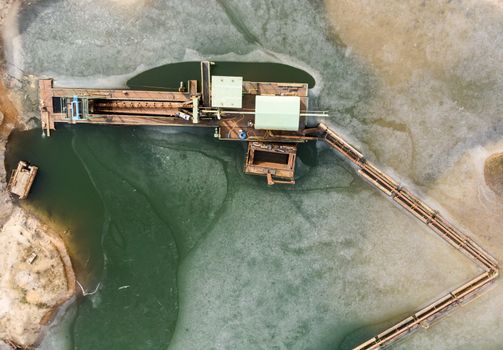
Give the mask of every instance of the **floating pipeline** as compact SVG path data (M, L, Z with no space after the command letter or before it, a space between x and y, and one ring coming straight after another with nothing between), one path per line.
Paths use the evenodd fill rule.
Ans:
M453 290L429 305L365 342L354 348L354 350L373 350L383 348L418 329L419 327L428 328L431 323L453 309L474 299L498 277L498 262L471 239L464 234L439 214L389 176L384 173L365 159L362 153L348 143L339 135L322 123L318 127L321 133L320 140L324 141L344 157L357 167L358 174L370 184L388 196L397 204L425 224L437 234L480 266L485 271L461 286Z

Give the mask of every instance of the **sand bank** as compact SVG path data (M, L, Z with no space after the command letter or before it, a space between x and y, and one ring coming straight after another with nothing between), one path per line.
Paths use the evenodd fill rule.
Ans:
M58 307L74 295L75 291L75 277L72 269L72 265L62 240L48 227L24 211L20 208L15 208L0 232L0 245L4 248L4 252L0 257L0 337L10 343L24 347L38 343L43 332L43 327L51 321Z
M54 231L31 214L13 204L10 196L6 190L7 175L4 164L4 153L8 137L14 128L24 128L26 123L16 104L16 94L6 87L3 60L0 55L0 245L3 249L0 258L0 348L12 346L29 347L38 343L43 335L44 326L49 324L61 305L70 299L75 293L75 278L71 262L64 243ZM0 28L15 1L8 0L0 3Z

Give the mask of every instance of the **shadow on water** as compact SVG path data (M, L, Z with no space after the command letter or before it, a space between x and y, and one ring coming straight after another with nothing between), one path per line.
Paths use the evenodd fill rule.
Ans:
M211 67L213 75L242 76L245 81L274 82L308 83L309 88L313 88L315 84L314 78L306 72L300 69L285 64L273 63L235 62L217 62ZM127 83L128 87L135 89L145 88L153 90L177 90L182 80L185 84L187 80L200 80L200 62L180 62L161 66L145 71L130 79Z

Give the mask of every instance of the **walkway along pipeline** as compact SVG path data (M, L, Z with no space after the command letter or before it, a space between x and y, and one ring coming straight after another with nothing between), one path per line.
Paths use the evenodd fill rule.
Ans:
M433 230L437 234L480 266L484 271L483 273L408 317L365 342L354 348L354 350L362 350L381 349L418 329L418 327L428 328L430 323L442 316L457 306L462 305L474 299L486 287L498 277L498 262L467 236L461 232L438 213L410 192L404 188L392 178L381 171L365 159L361 153L324 124L320 123L318 127L321 132L320 140L324 141L356 166L358 174L372 185L388 196L395 202Z

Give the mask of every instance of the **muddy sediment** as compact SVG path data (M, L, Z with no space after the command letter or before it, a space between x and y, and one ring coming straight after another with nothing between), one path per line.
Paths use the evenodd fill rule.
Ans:
M484 52L477 51L492 43L482 39L489 39L491 34L491 22L497 21L503 8L490 2L467 0L456 2L427 1L407 2L400 1L382 2L325 0L326 8L333 27L344 44L358 55L362 57L391 85L398 85L414 79L414 75L426 70L435 78L444 79L451 74L475 74L475 71L455 72L461 65L468 69L466 59L481 58L479 65L483 68L495 64L488 59L484 59ZM488 75L483 69L478 75ZM479 34L486 29L485 37Z
M404 179L422 188L434 207L439 209L500 261L503 256L501 233L501 222L503 186L503 154L500 146L502 131L501 124L503 72L501 68L502 54L500 36L503 25L503 2L488 0L434 1L405 2L401 1L379 2L324 0L327 16L334 32L346 47L347 54L357 57L371 68L379 83L374 96L366 108L353 116L365 126L365 135L359 139L366 142L378 161L392 168ZM493 348L502 342L499 332L494 332L494 325L501 322L500 314L492 312L503 308L502 287L496 287L494 291L480 299L480 304L473 304L471 312L458 313L452 320L441 322L427 332L419 333L397 349L449 348Z
M489 139L498 140L502 107L501 68L502 50L496 43L502 27L503 7L500 2L471 0L452 2L421 1L415 2L392 1L382 2L324 0L327 16L333 30L346 47L347 54L357 57L372 69L379 83L373 97L366 108L353 117L364 125L366 132L360 137L382 163L392 167L399 173L422 186L430 184L441 175L443 168L452 164L475 144L483 144Z
M4 157L7 140L10 133L17 124L16 120L19 120L17 109L8 96L8 92L0 78L0 226L4 223L12 211L12 205L9 197L6 191L7 176L4 164ZM1 72L1 66L0 68L0 74Z

